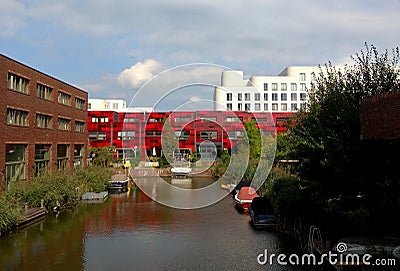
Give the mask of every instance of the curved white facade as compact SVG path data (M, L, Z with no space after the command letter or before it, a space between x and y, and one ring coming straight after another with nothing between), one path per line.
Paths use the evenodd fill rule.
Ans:
M285 68L278 76L254 76L249 79L245 79L242 71L224 71L221 76L221 86L216 87L214 92L215 110L226 110L256 112L293 112L298 110L304 108L307 100L307 91L310 87L311 83L320 72L319 66L293 66Z

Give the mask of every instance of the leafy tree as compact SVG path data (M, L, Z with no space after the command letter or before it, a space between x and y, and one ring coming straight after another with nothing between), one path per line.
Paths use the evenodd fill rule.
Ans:
M365 49L353 56L354 66L346 66L340 70L329 64L321 68L319 73L309 92L309 100L306 112L301 112L297 114L288 130L282 137L290 147L280 147L288 158L300 160L297 172L303 181L301 185L312 190L311 196L313 201L326 211L344 213L345 209L354 208L363 204L363 199L373 192L373 186L367 185L363 173L360 133L360 102L362 98L400 88L398 64L399 60L399 48L392 50L392 56L387 50L381 55L373 45L365 44Z

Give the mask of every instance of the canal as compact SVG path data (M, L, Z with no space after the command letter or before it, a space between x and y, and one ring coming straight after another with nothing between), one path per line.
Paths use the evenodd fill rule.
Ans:
M138 189L133 189L121 194L111 194L105 203L81 204L74 209L48 215L41 221L17 232L0 237L0 270L161 270L300 270L299 266L280 266L276 262L272 265L259 265L256 257L267 249L268 253L288 253L292 250L278 233L264 230L253 230L249 224L249 216L236 211L232 197L228 196L222 200L208 207L192 210L187 210L170 208L153 201ZM196 187L203 186L209 181L202 179L192 179L192 185Z

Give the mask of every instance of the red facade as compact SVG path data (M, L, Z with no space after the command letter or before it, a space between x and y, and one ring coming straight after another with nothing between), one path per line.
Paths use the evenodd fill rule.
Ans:
M118 151L146 150L147 156L160 156L162 152L162 135L165 122L169 122L175 138L179 138L179 148L181 152L191 154L196 150L214 154L219 156L222 149L230 149L236 145L244 136L244 123L255 120L259 128L265 133L274 134L285 130L286 121L292 113L258 113L223 111L167 112L129 112L119 113L111 111L89 111L88 123L90 147L115 146ZM210 141L214 147L210 146Z

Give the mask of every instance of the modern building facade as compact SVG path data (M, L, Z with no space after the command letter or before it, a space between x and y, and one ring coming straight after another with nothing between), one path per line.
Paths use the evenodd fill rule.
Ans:
M82 90L10 58L0 54L0 91L2 99L0 99L0 131L0 191L6 191L13 182L33 178L34 176L46 171L54 171L58 169L66 169L73 170L78 167L82 167L86 165L88 135L87 130L87 109L88 93Z
M139 149L143 157L159 157L163 152L162 137L165 124L169 123L173 136L178 142L178 148L183 156L190 156L196 151L202 157L219 157L224 149L230 149L238 144L240 140L244 138L243 127L244 123L255 120L262 131L273 134L285 130L286 119L293 113L288 112L284 113L260 113L223 111L188 111L166 112L119 112L108 110L89 110L88 123L90 147L96 148L110 146L115 146L118 157L134 157Z
M320 72L319 66L292 66L284 69L281 73L276 76L254 76L249 79L245 79L242 71L224 71L221 76L221 86L216 87L214 93L215 110L225 110L255 112L295 112L300 109L304 109L307 101L307 90L311 87L311 83Z

